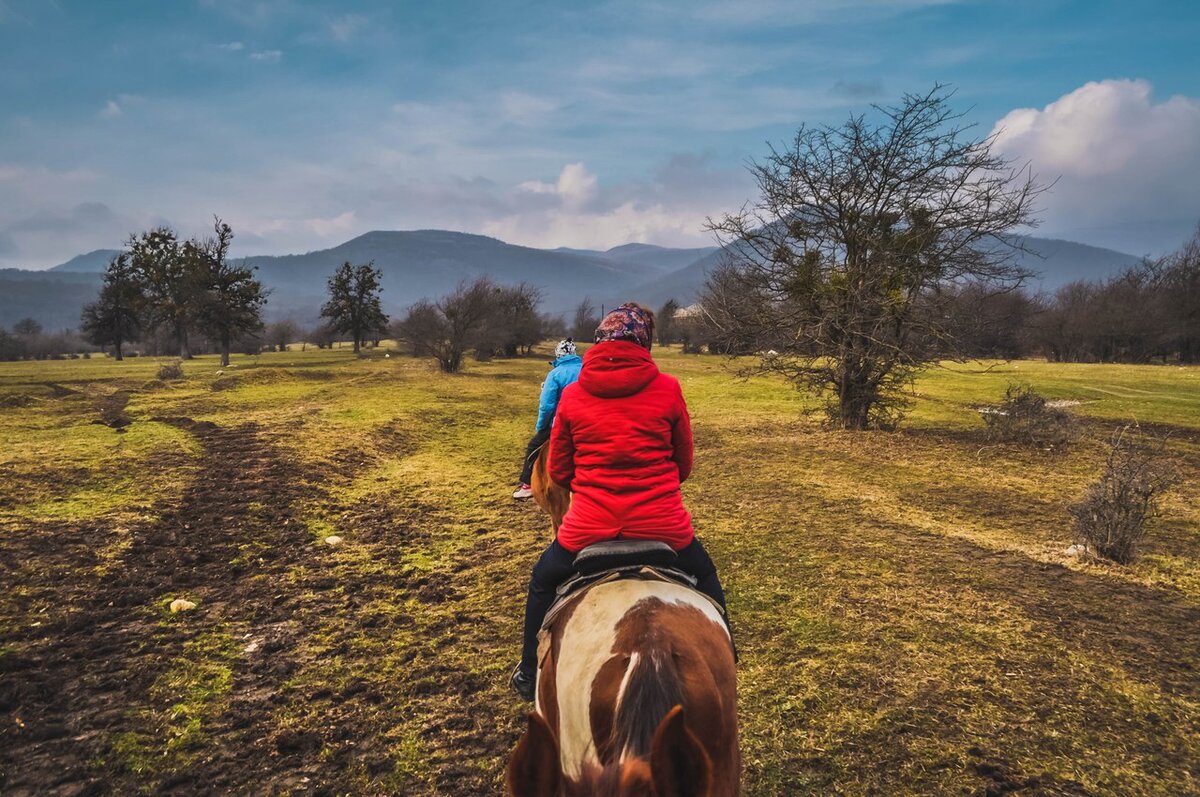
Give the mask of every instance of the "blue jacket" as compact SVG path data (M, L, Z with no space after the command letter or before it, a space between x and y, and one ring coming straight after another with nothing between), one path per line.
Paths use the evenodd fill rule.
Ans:
M583 360L577 355L566 355L555 360L552 368L542 386L539 404L539 412L535 431L543 431L552 425L562 391L569 385L578 380Z

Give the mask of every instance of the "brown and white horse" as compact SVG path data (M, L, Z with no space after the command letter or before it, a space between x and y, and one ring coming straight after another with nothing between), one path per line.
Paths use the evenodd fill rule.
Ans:
M508 792L515 797L574 797L578 795L660 797L724 797L737 794L740 772L736 709L736 673L730 637L719 611L706 597L679 584L657 580L623 579L597 583L551 619L540 641L536 713L530 714L528 730L510 757L507 773Z
M558 485L550 478L548 466L549 452L549 444L547 441L538 449L532 473L530 486L535 501L550 517L554 531L557 533L562 521L570 506L571 500L570 491Z

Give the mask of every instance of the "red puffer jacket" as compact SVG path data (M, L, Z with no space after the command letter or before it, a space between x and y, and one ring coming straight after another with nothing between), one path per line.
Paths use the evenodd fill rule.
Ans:
M688 413L678 380L659 371L648 350L628 341L608 341L596 344L585 354L579 381L563 390L552 431L548 468L553 481L574 491L571 506L558 531L558 542L572 552L594 543L619 537L665 541L678 551L689 544L694 536L689 512L684 508L679 487L692 471L693 441Z

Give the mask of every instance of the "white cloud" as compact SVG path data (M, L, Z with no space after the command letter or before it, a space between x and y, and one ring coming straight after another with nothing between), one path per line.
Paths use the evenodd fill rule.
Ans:
M569 246L587 248L605 248L629 242L642 242L668 245L695 246L712 244L712 236L703 229L706 218L737 208L750 190L744 175L711 169L706 158L679 154L668 161L648 180L629 180L605 189L582 162L565 165L555 183L533 180L519 183L508 199L505 214L483 221L482 232L510 242L539 247Z
M1007 157L1030 164L1043 179L1059 178L1052 191L1042 198L1044 226L1048 232L1143 253L1162 248L1154 244L1172 236L1181 241L1200 217L1200 107L1199 99L1176 95L1156 103L1151 84L1143 80L1109 80L1090 82L1040 109L1020 108L1009 112L995 125L996 149Z
M242 51L246 45L239 41L230 42L217 45L219 49L234 52Z
M361 30L365 27L368 21L366 17L356 14L347 14L330 21L329 26L330 35L335 42L342 43L347 43Z
M848 17L859 18L886 18L924 7L951 4L958 0L746 0L735 3L718 0L700 6L694 12L698 17L707 21L735 25L802 25Z
M529 126L537 123L547 115L558 109L558 103L547 97L537 96L519 91L509 90L500 92L497 97L498 110L503 120L516 124Z
M595 196L597 187L597 178L588 172L583 162L564 165L556 184L551 184L536 180L522 182L517 187L519 191L537 194L553 194L560 198L564 206L573 209L579 209Z
M122 108L115 100L108 100L106 104L99 112L99 117L106 119L114 119L122 115Z
M305 220L305 226L320 236L327 238L333 236L343 235L354 229L357 222L356 215L353 211L348 211L331 218L310 218Z
M282 51L278 50L264 50L262 51L256 51L249 54L250 59L257 61L269 63L278 63L281 59L282 55Z

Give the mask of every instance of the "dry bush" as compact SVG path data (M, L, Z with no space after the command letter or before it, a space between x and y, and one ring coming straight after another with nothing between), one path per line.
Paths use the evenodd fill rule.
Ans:
M160 365L157 374L157 379L163 381L179 379L183 378L183 371L181 362L176 362Z
M1078 542L1097 555L1125 565L1133 561L1145 535L1146 521L1157 513L1158 497L1175 482L1174 470L1162 455L1164 443L1152 446L1134 439L1128 426L1113 435L1104 471L1099 480L1088 487L1082 500L1071 507Z
M1076 422L1071 415L1061 410L1048 406L1046 399L1034 390L1033 386L1012 384L1006 390L1004 398L999 406L984 414L983 418L986 425L988 438L994 442L1016 444L1040 448L1065 447L1076 435Z

